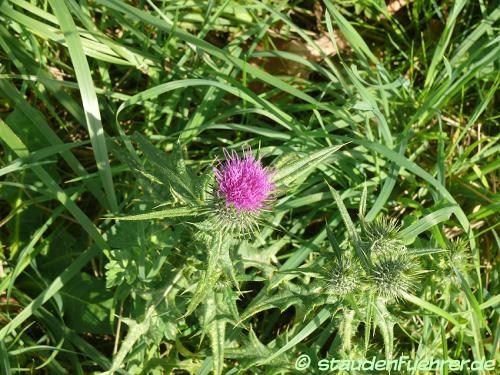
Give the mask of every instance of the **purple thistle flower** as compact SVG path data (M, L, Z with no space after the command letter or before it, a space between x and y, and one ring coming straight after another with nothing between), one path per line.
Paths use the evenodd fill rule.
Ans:
M273 192L275 186L271 181L271 177L275 173L262 166L260 159L256 160L252 153L250 148L243 151L243 156L241 159L233 150L231 154L224 148L224 154L226 158L225 162L221 163L218 168L214 168L215 178L217 183L216 192L217 196L224 199L226 208L232 206L238 211L255 212L265 207L265 203Z

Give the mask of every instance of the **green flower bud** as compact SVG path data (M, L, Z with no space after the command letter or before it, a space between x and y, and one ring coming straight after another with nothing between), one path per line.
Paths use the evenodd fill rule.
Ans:
M408 293L414 291L418 277L421 272L417 260L409 255L393 255L391 256L382 256L374 262L372 271L370 277L372 283L378 294L384 297L395 298L401 298L403 293Z

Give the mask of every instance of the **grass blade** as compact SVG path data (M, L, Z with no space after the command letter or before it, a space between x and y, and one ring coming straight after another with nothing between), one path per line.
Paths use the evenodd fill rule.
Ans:
M301 342L319 328L326 320L332 316L332 315L328 309L324 308L296 335L282 347L265 360L260 362L260 364L268 363L278 356L292 348L296 345Z
M401 293L404 298L408 301L422 308L431 312L444 318L454 325L459 326L461 325L453 316L444 310L439 307L420 298L414 295L402 291Z
M89 66L86 58L78 31L71 15L63 0L49 0L50 3L59 22L61 29L64 34L79 86L84 109L87 126L96 162L101 178L102 183L112 211L116 212L118 208L108 156L105 134L102 125L97 96L95 91Z
M302 157L288 166L279 170L273 177L273 182L278 186L286 186L301 177L305 175L318 166L339 149L343 146L339 146L334 146L316 151L304 157Z
M456 212L458 206L449 206L437 210L427 215L411 225L401 230L399 237L405 241L411 241L415 239L419 234L431 228L435 225L439 223L450 219L451 214Z

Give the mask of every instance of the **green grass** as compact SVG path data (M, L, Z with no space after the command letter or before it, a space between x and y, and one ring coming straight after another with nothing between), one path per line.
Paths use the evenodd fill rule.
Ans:
M499 153L498 98L500 45L498 41L500 10L496 1L412 1L392 15L382 1L265 2L233 1L3 0L0 9L0 374L25 372L59 374L110 373L149 374L294 373L296 359L303 353L311 357L310 373L321 358L448 358L462 360L493 359L500 362L499 192ZM222 148L238 150L249 144L276 173L273 179L280 191L253 236L243 238L215 231L207 207L213 166L224 157ZM382 217L395 218L401 226L388 245L404 249L404 255L387 251L388 260L371 254L377 241L369 233ZM396 285L407 276L414 287L384 291L375 283L376 271L388 263L406 268ZM342 295L328 279L340 263L339 278L352 273L359 288ZM320 36L331 40L328 46L320 44Z

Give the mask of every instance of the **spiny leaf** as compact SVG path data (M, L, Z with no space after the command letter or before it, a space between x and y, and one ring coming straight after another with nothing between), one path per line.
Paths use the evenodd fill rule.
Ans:
M366 268L371 264L371 260L367 255L362 247L359 235L345 206L343 202L341 197L337 191L327 183L328 186L334 198L348 232L351 242L360 261L362 265Z
M208 330L210 339L213 358L213 363L214 375L218 375L222 373L224 362L224 354L225 332L226 321L218 316L216 315L212 320L209 325ZM220 293L216 293L213 302L216 307L216 313L220 312L219 311L218 307L222 302ZM209 301L206 302L210 303Z
M301 299L296 295L290 291L286 290L282 290L271 296L267 296L255 303L247 307L241 316L240 322L245 320L262 311L268 310L274 308L278 308L282 311L286 310L290 306L295 303L300 303Z
M367 351L369 346L370 340L371 329L374 316L375 295L373 292L369 292L368 296L366 297L367 299L366 312L364 321L365 327L365 334L364 338L365 344L365 351Z
M327 183L328 186L340 212L342 218L347 228L351 242L355 243L359 242L359 236L354 225L350 216L347 211L342 199L337 191Z
M394 328L394 323L391 316L386 307L385 302L381 297L376 299L375 307L376 323L379 328L383 338L384 342L384 346L387 360L391 360L393 356L393 352L394 334L393 330Z
M437 248L423 248L419 249L408 249L408 251L412 254L410 255L418 256L422 256L426 255L440 253L445 252L448 250Z
M134 169L136 172L140 174L146 178L150 181L156 184L160 185L164 185L164 183L159 179L153 175L146 172L140 169Z
M347 308L343 310L343 317L340 330L341 334L342 344L342 350L348 354L352 349L352 338L355 333L353 321L354 319L355 311Z
M148 332L150 324L150 316L146 316L146 319L140 323L134 321L129 319L125 320L121 319L125 322L128 322L129 328L127 335L122 343L118 352L113 359L112 365L109 371L105 373L110 375L115 373L122 365L127 355L133 348L136 342L144 335Z
M217 235L215 239L213 239L211 249L208 255L208 264L203 276L199 281L184 316L189 316L203 300L206 296L208 292L212 290L220 275L219 264L223 243L223 239L221 235Z
M220 260L220 264L225 276L226 277L230 280L233 286L239 290L239 286L238 282L236 278L236 274L232 260L229 252L230 248L229 246L223 246L222 249Z
M225 288L222 290L224 302L224 306L228 309L229 314L235 322L237 322L241 320L236 302L238 298L237 294L231 289L229 288Z
M170 185L177 193L181 195L186 202L193 204L198 202L197 198L193 190L192 182L189 175L185 171L185 167L179 166L183 164L183 160L179 158L179 153L174 151L172 158L161 152L150 143L145 137L138 133L135 133L134 138L138 144L140 149L144 154L148 161L152 163L156 167L158 175L155 177L164 183ZM179 168L176 172L175 168Z
M334 253L337 258L338 262L341 263L342 261L342 250L339 245L332 231L327 222L325 226L329 242Z

